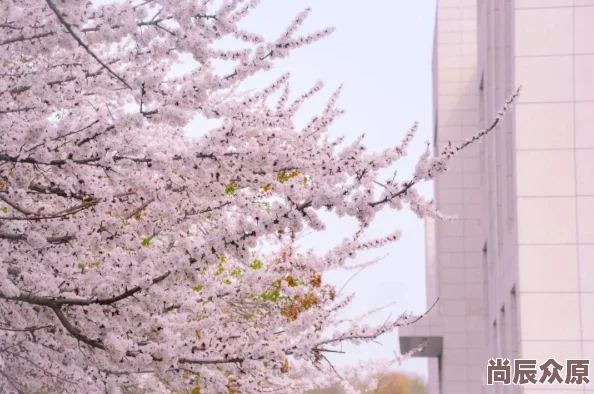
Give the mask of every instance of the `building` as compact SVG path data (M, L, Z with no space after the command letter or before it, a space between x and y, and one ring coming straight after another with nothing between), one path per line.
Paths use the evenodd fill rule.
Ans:
M458 222L427 222L427 289L428 307L439 297L437 305L424 319L400 330L401 351L406 351L423 342L428 343L421 357L429 357L430 394L594 393L594 382L586 386L572 386L562 383L527 385L487 385L487 363L490 358L537 359L537 366L552 357L562 364L569 359L594 359L594 0L437 0L433 64L435 141L438 152L446 141L460 142L488 125L509 95L521 84L522 91L515 108L482 143L473 145L452 161L450 171L435 182L435 194L439 208L445 213L459 215Z

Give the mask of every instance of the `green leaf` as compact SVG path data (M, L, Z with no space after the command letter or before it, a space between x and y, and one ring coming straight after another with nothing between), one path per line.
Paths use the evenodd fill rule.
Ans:
M100 261L98 260L92 262L87 264L87 267L90 268L98 267L100 265Z
M261 298L265 301L277 302L280 296L280 291L278 290L276 290L271 292L262 294Z
M141 243L142 246L149 246L151 241L151 238L144 238Z
M85 264L83 263L79 263L77 266L81 271L84 270L85 266Z
M270 203L266 202L263 202L263 204L266 208L267 213L270 213L271 211L271 207Z
M0 210L1 211L4 213L8 213L8 208L6 207L2 207Z
M241 269L237 268L233 270L232 270L230 274L231 276L238 277L240 276L242 272Z
M249 267L255 270L261 269L262 267L262 263L259 259L255 259L252 264L249 265Z
M222 274L225 270L223 266L221 265L220 264L217 270L214 275L217 276Z
M194 390L193 388L190 394L201 394L201 389L199 387L195 387Z
M196 292L200 292L203 288L203 285L201 284L199 285L198 285L192 288L192 290Z
M227 279L225 280L221 283L228 285L230 285L232 283L231 280Z
M225 190L225 194L228 196L230 196L235 192L238 187L238 186L235 182L231 182L226 188Z
M299 171L293 170L295 171L289 172L281 171L277 173L277 178L279 181L279 182L283 183L299 175Z

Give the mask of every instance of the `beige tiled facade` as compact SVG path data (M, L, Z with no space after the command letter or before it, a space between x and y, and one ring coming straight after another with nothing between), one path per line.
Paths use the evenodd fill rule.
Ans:
M486 384L487 362L490 357L542 359L555 358L563 364L568 359L594 359L594 0L438 0L433 59L435 131L435 149L439 152L448 141L461 142L489 125L507 98L521 84L522 91L514 109L482 143L473 145L453 160L448 173L435 182L436 199L442 212L459 216L456 222L427 222L427 288L428 308L439 298L439 302L426 318L400 332L402 350L426 341L429 345L420 356L429 357L430 394L594 393L594 382L586 386L554 385L508 386Z

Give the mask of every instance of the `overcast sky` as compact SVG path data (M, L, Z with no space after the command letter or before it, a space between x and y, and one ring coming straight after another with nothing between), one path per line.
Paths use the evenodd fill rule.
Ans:
M402 160L397 167L400 181L411 172L427 141L432 140L432 116L431 63L436 0L405 1L401 0L283 0L264 0L259 7L241 26L262 34L267 38L275 39L298 12L309 6L314 10L299 33L305 33L331 25L337 29L331 37L295 52L290 57L279 62L275 70L254 77L248 82L249 87L263 87L286 71L291 71L292 96L302 94L321 78L326 84L324 92L308 103L299 115L304 124L314 114L323 108L329 96L340 84L344 84L339 106L348 112L336 122L331 131L334 136L345 135L350 141L365 132L367 146L374 151L398 144L415 120L420 122L420 132L406 159ZM348 289L357 292L357 298L347 313L354 316L385 304L396 302L393 306L370 321L381 323L390 315L395 316L405 311L424 312L425 306L424 223L409 211L380 216L369 232L370 236L383 236L397 229L403 230L403 237L400 243L386 248L373 256L389 255L376 266L365 271L349 282ZM356 230L354 223L328 216L328 231L322 235L314 234L304 237L303 244L325 251ZM388 358L398 346L397 335L392 335L379 341L384 345L368 345L348 349L350 354L333 356L333 361L340 365L372 358ZM413 359L404 363L399 369L426 375L426 360ZM348 275L338 273L327 276L330 281L340 286L348 279ZM197 121L187 127L191 133L201 134L206 129L204 123ZM432 184L418 189L428 196L432 193Z

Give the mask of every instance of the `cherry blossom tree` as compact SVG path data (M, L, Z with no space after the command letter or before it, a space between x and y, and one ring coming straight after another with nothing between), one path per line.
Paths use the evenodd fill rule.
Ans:
M395 372L387 372L378 375L364 378L358 377L353 380L352 386L357 387L361 393L368 394L428 394L427 386L421 377ZM342 394L346 391L338 384L335 386L314 391L308 394Z
M364 240L365 230L381 210L410 208L420 216L444 217L414 187L446 170L450 157L494 128L498 121L471 140L435 155L427 148L410 179L379 180L379 171L393 165L406 151L418 128L410 129L401 144L379 153L366 152L362 137L351 144L329 137L327 129L343 111L336 107L340 90L335 91L326 107L303 128L297 128L293 119L303 102L322 89L321 82L290 102L289 74L255 92L234 93L249 76L271 69L277 59L333 33L331 27L301 36L296 32L310 11L301 12L274 42L239 26L259 0L198 1L178 0L121 1L100 6L76 0L4 0L0 5L0 361L0 391L8 393L122 393L134 387L144 392L211 393L297 393L335 382L340 376L326 357L345 342L364 343L411 322L407 314L378 326L364 326L360 318L349 322L346 329L331 331L344 322L337 316L354 297L323 282L322 274L330 269L350 269L357 254L399 240L398 231L376 240ZM360 230L325 254L298 249L294 242L303 231L323 231L322 209L358 219ZM188 137L183 129L197 114L220 124L197 139ZM170 70L187 54L199 65L187 74L173 77ZM241 50L220 50L215 44L230 37L242 43ZM222 75L214 63L228 61L234 71ZM514 95L502 110L501 117L513 101Z

